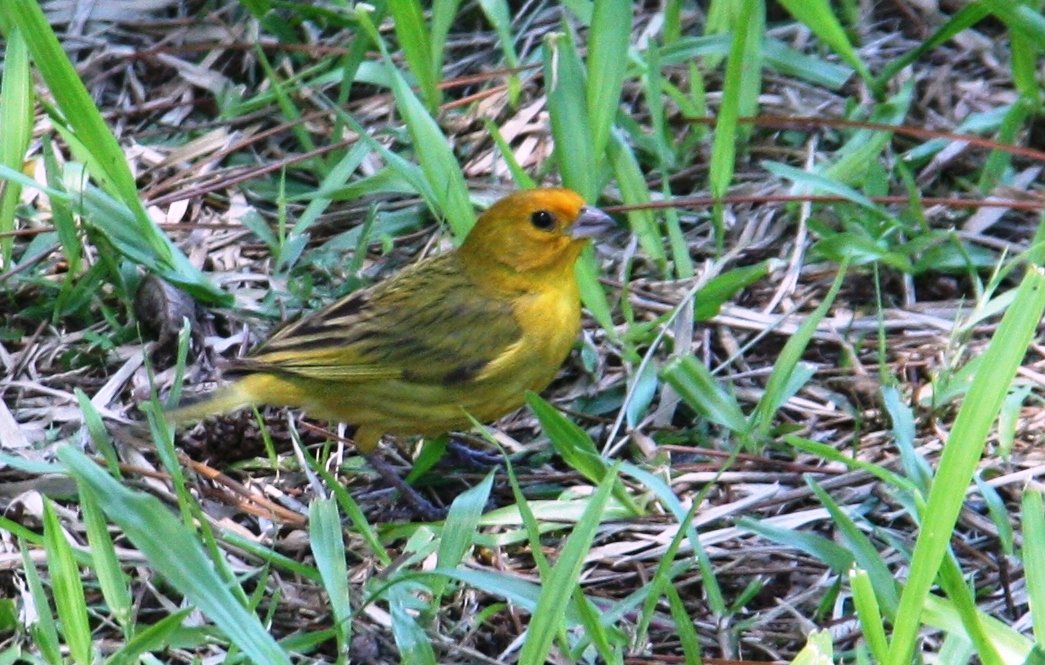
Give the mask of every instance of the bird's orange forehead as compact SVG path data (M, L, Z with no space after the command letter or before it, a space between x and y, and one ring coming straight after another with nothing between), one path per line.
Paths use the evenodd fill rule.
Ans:
M546 209L552 212L558 213L566 217L574 217L585 204L584 199L574 191L563 188L545 188L521 192L517 194L528 195L525 200L525 205L534 209Z
M541 188L515 192L495 203L493 208L529 213L539 210L546 210L555 214L561 218L570 219L576 216L585 203L583 198L574 191L564 188Z

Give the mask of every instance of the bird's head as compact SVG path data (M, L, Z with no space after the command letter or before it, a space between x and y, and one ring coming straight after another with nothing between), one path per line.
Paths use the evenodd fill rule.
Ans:
M615 223L607 214L597 208L586 205L583 198L571 190L563 188L540 188L516 192L497 201L482 214L458 251L470 260L491 261L516 273L556 271L571 268L583 248L591 238L615 228Z

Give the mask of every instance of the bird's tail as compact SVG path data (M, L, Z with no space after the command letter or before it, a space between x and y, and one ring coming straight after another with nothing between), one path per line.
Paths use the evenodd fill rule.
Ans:
M171 410L165 412L166 419L173 424L182 424L202 420L207 417L231 412L243 407L250 405L254 402L249 391L244 383L244 379L241 379Z

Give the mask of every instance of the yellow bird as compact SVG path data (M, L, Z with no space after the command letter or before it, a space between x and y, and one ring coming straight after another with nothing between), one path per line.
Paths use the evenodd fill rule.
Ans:
M573 266L589 239L615 226L611 218L569 189L546 188L515 192L486 209L459 249L418 262L384 281L355 292L279 330L245 358L235 362L226 373L237 380L198 401L169 412L168 419L181 423L251 405L281 405L301 408L313 417L357 425L354 440L360 452L370 456L383 435L436 435L471 426L466 413L481 421L492 421L522 406L526 390L540 391L551 382L572 347L580 329L580 300Z

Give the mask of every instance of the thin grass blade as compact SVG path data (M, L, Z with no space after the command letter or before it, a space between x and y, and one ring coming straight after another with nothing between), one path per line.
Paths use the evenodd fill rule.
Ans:
M39 4L31 0L15 0L4 5L7 18L22 34L33 62L39 71L56 103L57 108L46 106L55 122L55 127L69 143L71 149L88 164L92 176L119 201L131 215L120 222L128 227L122 231L138 238L151 262L160 264L165 277L206 301L229 305L230 299L197 270L150 219L138 194L134 177L127 164L120 146L109 129L53 31Z
M434 53L432 36L425 22L422 6L418 0L389 0L388 9L391 16L397 38L404 57L419 86L428 112L437 113L441 98L441 94L437 86L439 78L437 64L441 62L441 57L437 60L432 57Z
M222 630L226 637L248 656L257 662L289 665L290 660L256 617L248 611L228 589L199 545L196 535L177 519L154 497L129 490L117 482L79 451L67 446L59 449L58 456L78 482L87 486L95 493L106 497L105 503L101 504L109 519L121 527L126 535L146 557L154 569L198 607ZM171 543L178 543L176 550L171 548Z
M342 532L340 516L335 498L315 498L309 507L309 543L329 601L334 620L334 631L337 637L338 651L344 653L351 642L352 624L352 611L349 594L344 542Z
M23 574L36 612L36 620L29 625L29 634L36 649L46 662L52 665L65 665L61 653L61 644L56 624L48 598L35 563L30 556L30 550L24 539L20 537L18 541L21 557ZM12 533L16 532L11 528Z
M897 616L905 619L895 624L887 665L907 665L915 649L922 610L950 541L952 530L964 499L964 492L982 452L989 431L999 411L1006 392L1024 356L1045 309L1045 277L1039 267L1032 266L1021 283L1013 306L1007 310L983 356L983 362L960 409L941 457L936 476L929 493L922 526L913 555L908 582L902 594Z
M479 521L490 495L496 470L492 469L480 483L457 496L452 503L442 530L436 562L437 567L455 567L460 563L473 543Z
M114 544L96 496L92 492L80 490L80 499L94 570L97 575L102 594L110 611L124 631L124 637L129 639L133 633L133 602L127 577L121 569Z
M1024 493L1021 504L1022 529L1023 541L1021 556L1025 571L1034 636L1037 644L1045 644L1045 509L1041 491L1029 490Z
M595 156L602 155L605 151L617 112L628 61L627 56L633 20L632 3L627 0L597 0L594 4L593 15L588 37L587 66L587 104L592 140L592 151Z
M849 580L853 598L853 603L866 641L877 662L883 662L888 648L888 643L884 628L884 620L881 614L871 577L866 571L858 568L852 568L849 573Z
M738 122L740 115L752 115L760 83L761 51L761 22L756 19L765 12L758 0L740 0L736 19L732 23L733 30L722 95L722 101L717 117L709 171L709 183L712 194L716 199L724 197L732 180L735 167L737 144L744 137ZM716 245L721 252L725 238L724 211L721 204L715 204L714 209L714 225Z
M542 50L547 100L552 132L555 144L555 157L564 185L578 192L585 200L593 201L598 193L600 165L598 159L599 155L594 150L594 139L585 97L586 81L585 72L575 45L569 35L559 33L546 38Z
M760 399L752 415L759 432L764 436L771 429L776 410L785 398L795 371L803 354L819 324L828 313L843 284L847 272L848 262L843 262L839 267L835 280L821 303L806 319L786 342L777 359L767 382L764 394Z
M675 389L685 402L706 418L737 433L747 432L750 428L750 423L743 413L736 399L726 391L701 362L692 356L684 356L670 361L662 371L663 378Z
M13 170L21 170L32 133L34 98L27 46L21 30L16 28L7 35L3 64L3 76L0 80L0 130L4 139L0 144L0 162ZM0 269L10 269L14 243L15 213L22 189L18 183L8 182L0 192Z
M617 479L617 466L609 470L591 498L583 515L568 538L541 589L527 633L527 637L520 654L520 664L534 664L545 663L555 638L562 629L567 607L577 585L583 564L601 520L602 515Z
M846 33L827 0L781 0L781 3L790 14L808 27L843 60L852 66L864 80L870 82L872 79L870 71L851 44Z
M80 665L89 665L92 661L92 640L87 611L87 606L79 569L71 547L66 539L50 499L45 499L44 506L43 527L48 571L50 575L54 601L61 627L61 632L73 661Z

